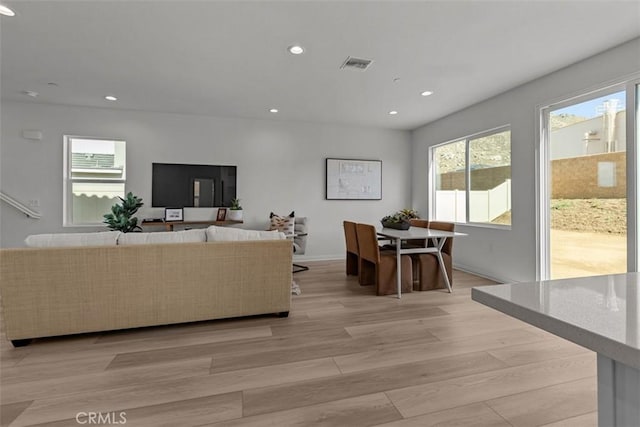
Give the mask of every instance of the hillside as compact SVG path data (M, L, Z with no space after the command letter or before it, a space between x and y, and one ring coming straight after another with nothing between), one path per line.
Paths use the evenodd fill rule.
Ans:
M511 164L511 147L510 132L507 131L489 136L470 140L470 144L471 150L470 157L471 169L481 169L502 166L506 166ZM435 155L438 166L438 174L464 170L465 164L465 144L463 139L462 141L445 145L436 148ZM570 114L560 114L558 115L551 115L551 130L553 131L585 120L587 118Z

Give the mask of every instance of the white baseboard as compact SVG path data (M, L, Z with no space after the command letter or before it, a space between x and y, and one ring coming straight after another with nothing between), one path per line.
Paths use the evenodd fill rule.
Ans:
M492 273L485 271L479 270L476 268L472 268L458 263L454 263L453 266L454 269L462 271L466 273L472 274L483 278L501 283L514 283L519 281L511 279L504 277L496 277Z
M294 263L299 261L303 262L308 261L327 261L342 260L346 259L344 254L335 255L327 254L325 255L293 255Z

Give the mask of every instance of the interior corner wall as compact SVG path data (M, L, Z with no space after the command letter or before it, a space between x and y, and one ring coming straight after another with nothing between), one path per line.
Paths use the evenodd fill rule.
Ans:
M428 212L428 161L429 147L507 124L511 125L512 153L512 226L510 230L464 225L457 225L456 230L469 234L456 240L454 244L454 264L459 268L506 282L531 281L536 280L537 233L536 214L536 159L538 147L537 108L599 88L640 71L640 38L631 41L462 110L412 131L412 193L413 207L422 212Z
M304 259L334 259L344 257L344 236L341 222L346 219L376 224L385 214L410 206L411 180L410 172L411 154L410 132L361 127L274 120L253 120L93 108L87 108L29 103L3 102L1 112L0 183L2 191L24 203L30 200L38 200L43 217L39 220L30 218L0 201L0 247L21 247L29 234L105 230L99 227L63 227L63 134L124 139L127 143L127 190L143 198L145 205L139 212L138 218L163 216L163 210L151 208L152 162L238 165L238 196L242 202L245 218L243 228L266 229L270 211L287 214L294 209L297 216L308 216L310 221L307 249ZM325 200L325 161L327 157L382 160L382 201ZM22 138L22 130L41 130L44 137L40 142ZM213 216L213 209L200 208L196 211L185 211L185 215Z

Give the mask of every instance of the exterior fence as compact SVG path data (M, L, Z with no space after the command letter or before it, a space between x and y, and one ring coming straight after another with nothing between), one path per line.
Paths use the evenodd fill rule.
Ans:
M488 223L505 213L511 210L511 180L508 179L494 188L483 191L470 191L469 199L470 213L469 222ZM436 192L435 198L436 216L439 220L457 222L466 222L466 199L464 190L441 190Z

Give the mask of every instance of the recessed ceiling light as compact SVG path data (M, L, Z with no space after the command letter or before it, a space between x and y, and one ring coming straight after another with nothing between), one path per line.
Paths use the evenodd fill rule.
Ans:
M425 91L420 94L423 96L429 96L433 94L433 91Z
M279 110L275 108L273 108L269 110L271 113L278 113Z
M0 5L0 15L11 16L9 17L15 16L15 12L6 6L2 5Z
M398 111L394 110L390 111L389 110L389 115L397 115L398 113Z
M112 95L108 95L104 97L106 98L105 99L109 101L116 101L117 99L118 98Z
M301 46L297 45L293 45L288 47L288 51L292 54L297 55L304 53L304 48Z

